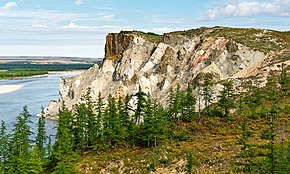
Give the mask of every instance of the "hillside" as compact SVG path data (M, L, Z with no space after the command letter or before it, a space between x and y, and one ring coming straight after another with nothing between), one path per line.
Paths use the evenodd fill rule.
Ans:
M290 40L290 36L289 32L285 32L257 29L246 29L219 27L205 28L206 27L185 31L180 31L159 35L137 31L123 31L119 33L114 33L108 34L106 38L105 55L105 59L100 67L96 66L81 75L66 79L62 79L60 86L60 98L61 102L50 105L49 110L46 115L54 120L58 110L63 100L69 109L79 101L89 87L92 89L91 97L96 101L99 91L106 97L110 94L124 98L127 95L131 95L137 92L139 87L147 93L149 92L153 97L165 105L170 88L176 88L177 84L182 84L181 87L184 91L188 84L192 84L196 95L199 96L198 92L199 80L205 73L211 73L216 83L214 89L217 93L221 87L218 82L231 78L235 78L238 85L242 79L247 79L254 77L258 80L261 85L265 84L265 80L271 70L278 70L282 61L286 64L290 64L289 48ZM135 103L136 99L132 98L130 103Z

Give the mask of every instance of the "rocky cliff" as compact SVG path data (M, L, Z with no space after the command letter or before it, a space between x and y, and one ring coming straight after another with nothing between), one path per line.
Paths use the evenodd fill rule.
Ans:
M97 98L99 91L104 96L111 94L117 97L124 97L128 94L134 94L140 86L142 90L150 94L162 103L166 104L170 88L175 88L177 84L181 84L181 88L186 88L188 83L193 85L198 96L198 85L200 78L205 73L211 73L215 83L230 78L241 79L246 78L250 78L254 76L264 80L270 70L277 69L282 61L289 63L290 57L289 45L290 41L290 33L267 30L249 29L238 29L219 27L213 28L202 28L185 31L167 33L161 36L151 33L145 33L136 31L115 33L108 34L106 38L105 55L105 59L100 67L96 66L82 74L71 78L61 79L60 90L60 100L65 102L66 106L70 108L79 101L82 95L84 95L88 88L91 88L91 95L93 99ZM52 104L46 114L48 117L55 118L56 114L61 102ZM219 91L219 85L215 85L215 90ZM131 103L133 104L136 99L133 96Z

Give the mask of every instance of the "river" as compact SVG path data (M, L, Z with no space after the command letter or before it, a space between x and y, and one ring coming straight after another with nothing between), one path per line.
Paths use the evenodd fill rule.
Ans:
M58 100L59 96L59 81L60 77L67 77L76 75L72 73L70 74L51 74L47 76L38 78L32 78L12 80L0 80L0 85L22 85L22 88L12 92L0 94L0 120L5 121L7 129L11 131L16 117L21 113L24 106L27 106L32 117L31 119L33 123L32 128L33 132L36 132L36 124L38 120L37 114L41 113L41 107L46 107L50 100ZM54 128L57 122L50 120L46 120L47 134L54 134L55 132Z

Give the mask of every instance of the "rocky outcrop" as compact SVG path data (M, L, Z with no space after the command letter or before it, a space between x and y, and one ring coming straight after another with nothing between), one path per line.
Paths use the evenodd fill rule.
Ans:
M104 97L111 94L117 97L124 97L128 94L134 94L140 86L145 93L149 93L163 104L166 104L170 87L174 89L178 83L184 89L189 84L197 83L201 74L208 73L213 74L215 81L219 81L234 77L239 78L248 77L247 70L254 66L264 61L271 58L275 52L273 51L265 52L264 49L253 48L253 44L245 45L245 41L240 42L238 39L224 36L224 30L219 27L215 28L203 28L199 30L192 30L180 32L168 33L162 36L152 35L147 35L141 32L131 32L111 33L106 37L105 58L100 68L94 67L80 75L73 77L61 80L60 91L60 100L64 102L68 108L72 108L80 99L85 93L88 88L91 88L91 95L94 100L100 91ZM61 102L47 112L48 116L55 116ZM264 30L258 30L250 29L256 31L252 34L260 33L264 33ZM288 43L283 41L284 46L279 51L285 48ZM259 67L253 68L258 71ZM217 85L216 90L220 89ZM235 32L234 28L231 32ZM278 44L281 44L280 39Z

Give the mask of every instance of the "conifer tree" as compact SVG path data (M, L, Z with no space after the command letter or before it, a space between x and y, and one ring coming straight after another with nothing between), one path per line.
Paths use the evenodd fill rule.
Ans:
M91 93L91 88L88 88L88 89L85 96L86 109L87 119L87 129L88 127L87 134L88 139L87 142L87 146L92 146L96 141L95 129L96 119L96 115L94 111L95 109L95 104L92 100Z
M176 105L175 98L175 94L172 88L170 88L170 94L168 104L169 102L168 115L167 120L169 125L168 134L169 138L172 140L174 138L175 122L176 118L175 109L176 108L175 105Z
M146 95L142 90L140 86L139 85L139 89L138 91L135 95L137 98L137 104L136 108L137 107L134 114L134 120L135 124L139 125L142 118L143 111L146 100Z
M255 150L251 144L247 142L252 135L252 133L248 127L248 119L249 118L245 117L242 123L241 136L238 142L239 145L241 145L241 151L238 156L238 159L239 157L240 161L236 163L237 166L239 170L237 171L242 172L240 171L247 173L251 172L251 171L254 166L253 160L254 156L252 154L253 150L254 152Z
M177 121L179 118L182 111L182 92L180 90L180 85L178 84L175 92L171 89L170 95L169 110L169 114L171 118L175 121Z
M189 84L185 93L183 96L182 102L183 104L182 103L183 113L183 119L190 122L194 120L193 119L195 114L195 109L196 99L194 95L193 94L192 88L190 84Z
M218 97L218 103L224 118L229 119L229 110L234 108L235 106L234 102L233 101L233 97L235 96L233 88L233 82L231 81L227 81L222 83L223 87L224 86L222 91L220 93Z
M38 145L35 145L32 150L31 152L31 156L28 162L28 168L27 173L32 174L43 174L44 172L44 167L43 169L44 163L44 162L41 150L38 147Z
M248 115L249 118L255 118L256 113L256 109L260 104L261 106L262 98L261 89L257 86L257 82L254 82L254 86L251 82L247 87L248 91L243 95L243 100L244 106L243 110L244 109L249 112Z
M45 123L44 112L43 107L41 113L39 120L38 118L37 130L37 134L35 140L36 138L36 144L38 148L38 151L40 151L41 157L44 158L45 154L45 145L47 137L46 136L46 132Z
M95 125L94 123L92 134L93 132L93 137L94 139L92 140L97 146L100 142L101 144L102 134L103 125L104 113L104 109L105 105L103 101L103 98L100 92L99 92L97 101L96 106L96 116Z
M76 105L75 110L73 124L74 143L74 146L79 149L84 148L86 147L88 140L88 122L87 107L85 103L81 103Z
M276 130L275 121L277 116L278 110L277 102L279 101L279 94L277 88L277 84L274 78L268 78L268 81L266 85L266 95L267 100L271 102L270 110L267 116L266 122L268 126L268 129L262 131L262 139L268 140L268 142L266 146L263 147L269 150L269 151L266 156L268 160L263 164L265 164L263 170L267 171L271 173L276 173L277 166L275 146L276 136L275 128Z
M109 147L113 147L115 145L119 144L120 141L124 139L125 135L124 136L125 133L120 124L120 120L118 116L118 111L116 106L115 99L110 95L109 94L108 103L108 104L105 110L103 129L102 130L103 140L104 146L107 142L109 146Z
M202 91L201 95L202 95L205 106L205 108L203 110L205 115L207 116L209 112L209 106L212 104L213 100L213 95L212 86L213 84L209 74L207 73L205 76L203 85L202 86Z
M74 144L72 143L74 142L71 130L72 126L72 113L63 105L61 109L59 111L59 117L56 136L56 141L54 145L53 144L52 161L52 165L55 166L54 171L54 173L61 173L66 171L70 171L74 170L73 167L72 162L75 155L73 148Z
M119 97L117 107L118 112L118 116L120 120L120 124L122 131L123 135L124 133L124 138L130 141L130 139L128 139L130 135L131 134L134 127L134 123L130 116L128 112L129 110L129 97L127 96L126 95L125 102Z
M165 113L163 109L156 101L152 100L151 96L148 93L148 95L144 109L144 122L141 123L140 128L140 135L139 135L144 143L142 143L148 147L152 146L156 147L158 142L164 140L167 136L166 127L167 123L166 125Z
M1 164L0 167L0 173L6 173L7 164L9 152L9 136L8 136L6 128L5 123L4 121L1 121L0 136L0 161L1 159L0 164Z
M284 63L282 63L281 69L281 73L279 79L279 85L280 83L282 93L281 93L283 97L285 97L289 95L290 87L290 76L288 72L289 68L288 69Z
M52 138L51 140L52 135L50 134L48 137L48 143L46 148L47 150L47 155L49 158L52 154Z
M12 134L10 146L11 152L9 155L9 173L26 173L28 168L27 159L29 159L30 155L29 148L30 150L30 143L32 142L30 139L30 135L32 135L32 132L29 124L31 123L30 116L31 118L31 116L26 105L23 109L22 113L18 116L17 116L16 120Z

